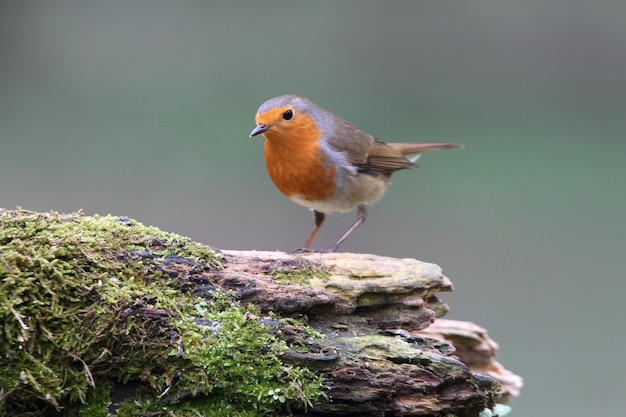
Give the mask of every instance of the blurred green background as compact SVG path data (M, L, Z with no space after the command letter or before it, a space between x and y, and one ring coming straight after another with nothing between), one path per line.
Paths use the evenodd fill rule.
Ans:
M303 95L385 141L453 141L465 144L465 149L428 154L420 160L421 169L398 173L385 198L371 209L368 221L341 249L437 262L455 283L456 291L443 297L451 306L450 318L471 320L485 327L501 347L500 362L526 379L522 396L512 402L514 416L556 416L623 415L626 386L625 348L626 168L626 2L563 2L406 2L343 1L303 2L99 1L5 1L0 4L0 207L125 215L219 248L273 250L291 250L302 245L312 226L312 214L282 197L265 174L261 138L248 138L259 103L286 92ZM330 217L315 242L318 247L329 245L356 217L351 213Z

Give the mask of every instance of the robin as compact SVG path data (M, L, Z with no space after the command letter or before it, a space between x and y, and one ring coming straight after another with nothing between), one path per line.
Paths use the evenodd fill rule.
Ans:
M366 133L332 113L316 105L306 98L295 95L284 95L267 100L259 108L255 116L256 126L250 133L250 137L261 134L265 137L264 150L265 163L270 177L278 189L289 199L313 210L315 226L303 248L296 250L307 252L333 252L367 219L367 207L381 198L389 184L392 174L399 170L416 168L415 162L421 153L433 150L459 148L458 144L445 142L417 143L385 143ZM358 209L357 219L333 245L325 249L311 250L310 245L321 226L327 213L348 211Z

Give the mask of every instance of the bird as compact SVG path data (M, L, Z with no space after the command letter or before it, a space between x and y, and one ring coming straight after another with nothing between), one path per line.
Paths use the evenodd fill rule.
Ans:
M331 112L298 95L289 94L272 98L261 104L255 116L256 125L248 137L264 136L264 159L269 176L277 188L290 200L313 211L314 217L314 227L304 246L294 252L336 252L340 245L367 219L368 213L367 207L381 198L389 185L391 177L396 171L416 168L415 161L425 152L434 150L460 148L460 144L447 142L405 143L386 143L365 132ZM357 217L353 224L329 247L321 249L310 249L311 245L325 218L327 213L346 212L357 208Z

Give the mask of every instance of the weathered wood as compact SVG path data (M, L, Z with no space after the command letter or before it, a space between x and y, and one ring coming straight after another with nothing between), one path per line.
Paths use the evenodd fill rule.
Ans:
M323 339L307 340L296 335L290 342L308 346L308 351L299 354L292 350L283 355L284 360L323 371L329 388L329 402L315 407L312 412L325 415L445 415L472 416L493 405L499 397L499 385L496 381L504 382L505 395L518 395L521 380L495 362L496 346L478 326L456 322L434 320L447 312L447 306L441 302L435 293L454 289L437 265L410 259L399 259L366 254L337 253L291 255L279 252L235 251L222 251L224 268L206 279L219 287L237 291L242 301L252 303L267 311L291 314L304 314L312 327L325 333ZM277 284L271 275L275 271L297 271L305 268L327 272L325 280L313 276L305 285ZM455 347L445 336L461 335L463 329L470 333L464 337L481 343L461 343L460 360L455 353ZM507 383L506 376L514 380L513 384ZM466 357L471 363L461 362ZM471 359L480 356L480 362ZM484 346L490 347L485 355Z
M280 252L234 251L222 251L224 270L211 274L211 281L217 283L223 289L232 289L237 291L243 301L254 304L265 309L288 313L315 313L308 318L321 323L329 315L333 317L332 327L346 321L344 332L371 331L372 324L381 330L391 328L422 329L431 324L437 315L442 315L448 310L434 293L453 290L452 284L437 265L410 259L399 259L366 254L335 253L291 255ZM278 283L269 275L275 271L296 275L302 268L313 272L305 285ZM315 275L315 270L329 274L324 280ZM350 327L347 322L354 322Z
M443 319L438 319L432 325L414 334L449 342L455 347L455 355L473 372L493 377L501 384L503 399L519 396L522 388L523 382L521 377L504 368L496 359L498 344L489 338L485 329L471 322Z

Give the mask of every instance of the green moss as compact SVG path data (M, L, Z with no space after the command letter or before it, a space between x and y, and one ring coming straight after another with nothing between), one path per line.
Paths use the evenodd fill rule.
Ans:
M67 416L78 417L82 416L99 417L108 417L110 414L108 409L111 404L111 401L109 397L110 390L112 389L112 383L104 378L100 378L96 386L87 392L86 399L84 402L76 402L68 404L65 408Z
M275 269L268 274L274 278L274 281L280 284L293 284L303 286L311 286L311 280L316 279L323 281L328 281L330 277L330 273L320 268L316 268L303 262L302 264L296 265L292 268L279 268Z
M183 417L262 417L264 414L254 410L243 409L237 405L229 403L225 401L208 397L195 397L182 404L179 404L173 407L168 405L158 404L154 404L147 401L142 403L125 403L119 408L117 416L122 417L146 416L157 415Z
M136 396L119 405L119 416L171 410L176 416L221 415L245 416L286 415L291 408L303 409L322 397L321 379L309 370L283 365L278 358L287 345L256 318L259 314L254 308L240 306L232 295L215 291L207 300L191 294L189 280L168 271L168 263L186 263L190 275L197 269L220 268L219 258L214 252L183 237L144 226L133 220L110 216L85 216L81 214L35 213L22 210L0 210L0 370L0 413L45 413L50 407L72 415L107 415L110 392L116 384L139 380L143 388ZM282 392L278 400L267 392Z

